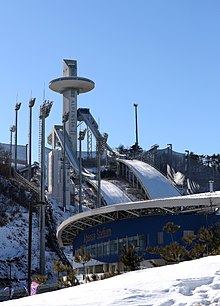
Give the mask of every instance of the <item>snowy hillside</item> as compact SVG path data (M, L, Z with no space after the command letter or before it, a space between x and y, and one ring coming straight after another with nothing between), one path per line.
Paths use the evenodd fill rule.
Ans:
M124 274L107 279L77 286L48 293L40 294L15 300L4 302L0 305L10 306L74 306L97 306L112 305L125 306L129 305L138 306L142 305L147 306L201 306L210 305L215 306L220 305L220 256L213 256L192 261L184 262L179 264L141 270Z
M14 288L18 285L19 281L27 278L28 237L29 212L28 207L29 203L28 201L32 196L32 194L26 190L21 184L15 181L10 181L3 177L0 177L0 208L1 212L0 217L0 235L1 239L0 258L0 288L4 288L9 282L9 278L11 278ZM32 232L32 273L33 275L38 273L39 263L39 226L38 209L35 209L33 213ZM53 281L53 277L54 271L53 267L54 261L60 259L54 249L51 249L51 246L46 239L46 273L50 276L48 282ZM53 218L55 227L66 218L70 216L72 212L63 212L55 201L53 204L55 208L53 212ZM48 237L48 229L46 227L46 238Z
M13 287L19 286L19 281L27 278L28 237L29 209L28 210L29 201L27 201L33 197L33 194L27 190L25 185L20 183L14 179L13 180L9 180L2 176L0 176L0 208L1 212L0 217L0 232L1 238L0 259L0 289L3 288L9 284L9 277L13 282ZM62 203L57 203L54 199L49 198L52 220L53 240L49 234L50 232L46 226L46 272L48 279L47 283L56 282L56 275L54 271L54 261L60 259L56 251L58 246L52 246L51 241L55 240L56 228L61 222L74 214L78 211L78 207L71 205L69 210L63 212L62 207ZM39 210L35 209L33 213L33 218L32 251L32 275L38 274L39 264L39 218L38 216ZM82 210L86 210L96 198L91 188L83 184L82 193L83 191L82 197L84 205ZM132 200L137 200L139 196L138 192L136 195L131 187L129 188L128 184L122 181L111 180L112 182L122 189L126 190ZM72 255L71 250L65 249L64 251L70 262L72 261ZM76 191L78 190L78 186L76 186Z

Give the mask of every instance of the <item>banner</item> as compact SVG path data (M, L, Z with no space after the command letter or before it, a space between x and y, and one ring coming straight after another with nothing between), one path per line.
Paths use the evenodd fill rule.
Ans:
M31 295L35 295L37 291L37 289L39 285L37 282L31 282Z

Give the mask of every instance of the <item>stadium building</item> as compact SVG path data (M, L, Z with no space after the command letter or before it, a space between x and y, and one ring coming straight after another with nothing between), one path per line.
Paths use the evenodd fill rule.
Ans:
M160 262L158 258L145 252L147 246L165 245L170 242L170 236L162 230L168 221L181 226L174 235L174 239L181 242L182 238L197 232L202 227L206 227L219 221L218 211L220 203L220 192L213 192L212 188L209 192L183 196L175 184L149 163L139 160L117 157L117 174L127 180L130 184L144 195L145 200L134 202L127 196L126 192L111 182L100 178L100 164L96 175L83 168L81 162L81 154L78 159L77 152L81 152L81 142L87 133L87 152L91 154L91 135L95 138L97 151L97 163L100 163L100 157L105 150L115 155L114 151L107 143L108 134L101 134L95 121L88 108L77 108L77 95L88 92L95 87L94 82L89 79L77 76L77 62L72 60L64 60L63 71L63 76L52 80L49 85L50 89L63 95L63 125L55 125L48 140L52 147L49 159L48 189L52 196L58 196L64 200L66 209L70 206L70 169L81 183L83 179L97 191L97 204L95 208L84 211L80 208L80 194L79 198L79 213L67 219L58 227L57 237L61 247L71 247L74 255L82 246L85 252L92 255L93 260L87 264L90 273L120 270L124 268L120 261L121 250L122 246L134 245L138 253L144 255L143 265L147 266L150 261ZM62 149L62 162L58 165L60 158L56 158L58 147ZM170 160L170 174L175 160L171 149ZM152 158L158 163L158 152L154 150L154 154L147 157ZM79 122L86 125L86 130L78 132ZM78 139L79 141L79 151L77 149Z
M124 268L120 261L121 249L125 244L128 248L129 244L133 244L140 255L143 254L144 258L142 265L149 266L149 262L159 264L163 264L157 257L145 252L147 246L163 246L171 242L170 235L164 232L163 229L167 222L172 222L181 227L174 235L174 240L181 243L182 238L192 234L196 234L201 227L207 227L214 224L220 220L219 215L216 214L219 208L220 202L220 192L214 192L195 195L182 196L119 204L110 205L105 207L84 212L73 216L63 222L59 227L57 233L59 244L64 247L70 246L73 247L73 256L83 246L85 253L91 254L94 260L87 264L90 273L104 272L108 271L123 270Z

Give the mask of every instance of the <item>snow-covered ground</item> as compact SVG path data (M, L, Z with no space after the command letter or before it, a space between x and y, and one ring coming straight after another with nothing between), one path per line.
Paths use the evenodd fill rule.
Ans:
M212 256L192 261L184 262L179 264L153 268L131 272L110 278L81 285L48 293L41 294L10 301L2 302L1 305L21 306L29 306L33 305L38 306L86 306L93 305L97 306L110 305L118 305L122 306L126 305L141 306L139 305L152 306L197 306L210 305L215 306L220 305L220 255L216 256Z
M0 193L0 235L1 239L0 258L0 291L8 284L9 278L11 279L13 288L19 287L19 282L27 278L27 268L28 246L28 235L29 213L27 207L20 205L14 201L13 195L19 194L19 190L18 186L12 184L6 179L0 176L0 183L4 184L5 188L8 192L7 196ZM39 267L39 219L37 214L34 210L33 214L32 229L32 275L37 274ZM56 278L56 274L54 271L54 262L59 259L58 255L46 246L46 251L45 255L46 259L46 272L50 277L49 282L54 282L54 278ZM54 207L53 218L54 218L55 226L73 214L69 211L64 213L59 207L59 203L52 202L52 206Z
M180 192L174 187L168 179L152 166L144 162L137 160L128 160L124 159L119 161L123 162L122 163L126 164L129 168L139 179L140 180L147 191L147 192L149 199L154 199L168 197L180 196Z
M0 218L0 235L1 239L0 258L0 290L4 287L10 277L13 282L13 287L17 286L19 280L24 280L27 276L27 265L28 243L28 233L29 213L28 209L25 205L23 206L13 201L12 192L19 195L19 185L15 185L0 175L0 182L5 186L4 188L8 190L7 195L3 195L0 191L0 209L1 213ZM32 242L32 273L36 274L39 267L39 219L37 214L33 211L33 222L32 229L33 227ZM48 196L52 206L53 212L53 218L56 228L63 221L73 215L78 211L77 205L71 205L69 209L63 212L62 207L62 203L60 203ZM59 259L56 253L51 251L47 246L46 248L46 273L54 274L54 262ZM88 190L88 186L83 186L83 200L87 206L91 203L91 199L94 200L94 193L91 189L91 194L87 194L84 190ZM72 252L68 249L64 249L65 253L72 263ZM83 205L83 211L90 209ZM7 220L4 225L3 220Z

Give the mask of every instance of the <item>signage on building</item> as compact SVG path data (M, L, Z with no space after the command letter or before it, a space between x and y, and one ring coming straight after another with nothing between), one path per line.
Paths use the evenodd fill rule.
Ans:
M107 238L111 237L112 236L112 232L111 228L105 228L101 229L98 229L94 232L90 234L85 234L84 237L84 243L86 244L90 242L92 242L96 240Z

